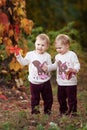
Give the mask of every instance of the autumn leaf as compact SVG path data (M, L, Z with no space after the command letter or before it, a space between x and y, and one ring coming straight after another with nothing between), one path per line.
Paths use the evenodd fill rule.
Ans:
M0 37L0 45L2 43L2 39L4 38Z
M18 24L16 24L15 26L14 24L14 29L16 34L19 34L20 33L20 29Z
M13 0L12 3L15 7L18 7L25 8L26 2L23 0L15 0L17 1Z
M17 1L13 0L12 3L16 8L19 4L20 0L15 0Z
M29 19L25 18L21 20L21 27L24 31L26 34L30 34L33 26L34 25L32 20L27 20Z
M3 36L3 33L5 29L3 24L0 23L0 36Z
M6 37L4 39L3 37L3 42L5 45L5 50L8 56L9 55L10 55L9 47L12 46L12 40L10 38Z
M6 96L2 94L0 94L0 99L7 100Z
M15 42L16 40L17 44L20 38L20 34L19 36L16 32L14 35Z
M0 0L0 7L5 6L6 2L6 0Z
M11 46L12 45L12 41L9 37L5 37L3 40L3 41L6 46Z
M20 48L16 45L17 46L10 46L8 49L11 51L9 52L13 54L14 53L19 54L20 50L23 50Z
M0 1L0 8L2 5L2 1Z
M5 13L1 12L0 13L0 23L4 24L4 25L9 23L8 17Z
M10 37L14 35L14 31L12 30L13 29L9 30L8 36Z
M17 15L20 16L24 16L22 17L26 16L25 12L22 8L18 8L17 11Z
M9 24L5 24L5 25L1 23L0 24L0 36L4 37L4 34L8 32L9 28Z
M21 1L20 2L20 6L23 10L25 8L26 4L27 3L23 0Z
M23 68L23 66L19 64L15 57L14 56L12 60L9 64L10 70L18 71L19 70Z

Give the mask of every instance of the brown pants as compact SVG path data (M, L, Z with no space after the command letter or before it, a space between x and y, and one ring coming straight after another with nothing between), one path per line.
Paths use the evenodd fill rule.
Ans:
M30 83L31 97L31 106L32 110L31 112L32 114L36 113L34 114L40 113L39 109L40 95L40 93L44 102L44 113L46 114L50 114L51 112L51 110L53 102L52 88L51 87L50 81L48 81L42 84L34 84Z
M59 109L61 114L66 113L70 114L71 113L76 113L77 111L77 85L71 86L59 86L58 84L58 88L57 97L59 102L60 108Z

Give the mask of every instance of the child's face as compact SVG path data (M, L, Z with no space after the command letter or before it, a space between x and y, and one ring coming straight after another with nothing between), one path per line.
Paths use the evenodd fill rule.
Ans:
M63 55L64 54L69 50L69 45L67 44L65 45L60 43L62 42L57 42L59 43L56 43L55 48L56 46L56 51L61 54Z
M35 46L37 53L42 54L48 49L48 44L46 42L39 39L37 39L35 43Z

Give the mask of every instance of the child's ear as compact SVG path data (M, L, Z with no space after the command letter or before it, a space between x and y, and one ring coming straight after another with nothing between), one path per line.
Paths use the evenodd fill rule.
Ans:
M47 48L48 50L49 46L47 43Z
M69 43L68 45L67 43L67 50L70 46Z

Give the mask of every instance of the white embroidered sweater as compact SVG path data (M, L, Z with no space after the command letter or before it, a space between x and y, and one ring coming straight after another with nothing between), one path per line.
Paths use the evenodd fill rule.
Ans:
M49 65L51 65L52 64L51 59L50 53L49 55L47 52L46 52L42 54L39 54L35 51L31 51L27 53L25 57L22 57L20 53L17 57L16 55L17 60L20 64L24 66L27 65L28 65L29 75L28 74L28 79L31 83L36 84L41 84L47 81L51 78L50 72L48 72L48 73L43 71L42 68L44 64Z
M58 85L65 86L73 85L77 85L77 75L73 73L72 74L69 78L68 80L67 76L67 72L69 69L70 68L77 70L77 73L80 69L80 64L77 56L76 53L75 53L72 51L68 51L68 52L62 55L61 54L57 54L55 57L55 63L51 65L48 65L48 72L51 71L56 70L56 76L57 74L56 78Z

